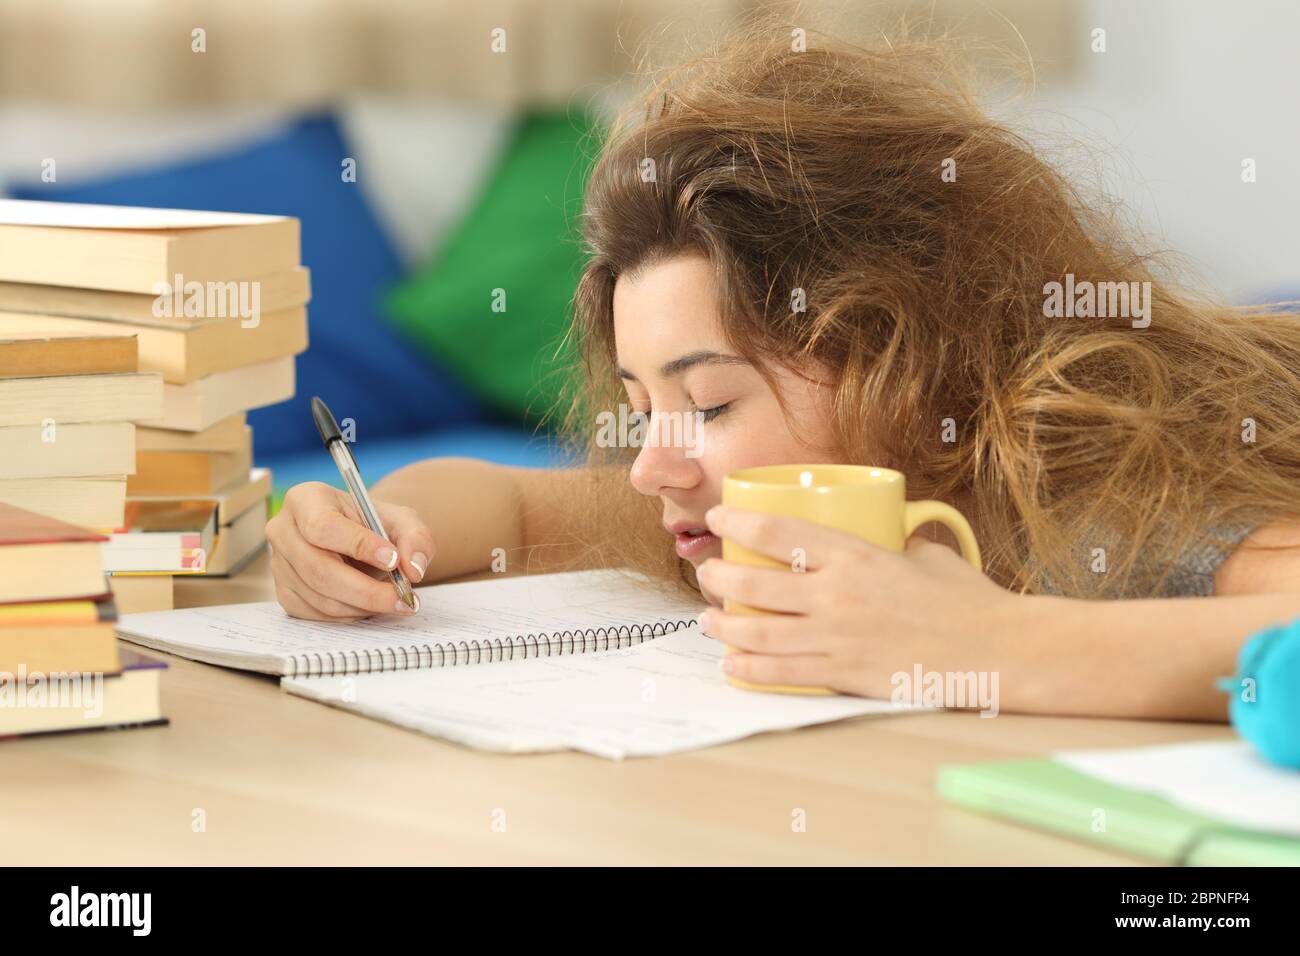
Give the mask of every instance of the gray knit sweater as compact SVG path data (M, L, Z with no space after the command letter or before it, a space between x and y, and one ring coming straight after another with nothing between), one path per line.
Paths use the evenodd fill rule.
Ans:
M1248 525L1237 525L1229 527L1213 529L1206 537L1211 540L1205 540L1186 551L1174 565L1160 587L1145 591L1133 587L1127 588L1124 597L1139 598L1143 597L1162 598L1197 596L1212 596L1214 592L1214 578L1217 570L1254 528ZM1061 593L1048 581L1041 586L1041 593L1054 594Z

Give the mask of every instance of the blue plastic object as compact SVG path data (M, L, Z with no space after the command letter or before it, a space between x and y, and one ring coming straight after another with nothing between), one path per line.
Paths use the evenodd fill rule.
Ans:
M339 419L352 418L359 435L374 438L415 434L434 428L492 422L495 418L452 373L410 347L380 316L382 292L402 274L397 254L367 202L359 184L341 181L340 160L352 154L331 115L308 116L257 142L205 157L107 177L99 182L35 184L12 189L15 198L290 215L302 220L302 262L311 269L312 300L308 307L310 348L296 360L297 394L291 401L251 412L248 420L255 430L255 459L302 450L322 454L308 403L313 394L325 395Z
M1230 720L1237 732L1256 747L1267 760L1284 767L1300 769L1300 618L1287 624L1267 629L1252 636L1242 648L1239 656L1237 677L1220 681L1219 686L1230 693Z
M361 465L363 479L371 486L396 469L419 460L442 456L471 457L505 465L540 468L569 466L576 463L545 434L536 434L521 426L478 425L473 427L437 429L415 435L359 440L355 446ZM340 476L331 459L318 448L259 457L257 464L272 468L276 491L282 492L292 485L307 481L318 481L341 486Z

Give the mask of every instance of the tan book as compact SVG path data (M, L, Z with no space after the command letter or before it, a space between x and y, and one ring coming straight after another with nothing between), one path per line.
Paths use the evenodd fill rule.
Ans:
M0 603L40 601L99 595L105 590L100 554L105 537L83 527L77 526L0 501Z
M243 413L238 413L221 420L215 424L199 432L189 432L140 426L136 426L136 449L143 451L231 451L240 449L246 440L245 431L247 416Z
M172 610L174 606L174 580L171 574L111 574L108 579L119 614L127 614L161 610Z
M0 627L0 675L19 673L20 667L27 675L67 673L116 673L120 670L114 626L110 622L105 624L28 627Z
M33 674L86 673L117 674L121 668L114 628L119 613L115 602L107 594L88 599L0 604L0 681L7 674L19 675L24 669L29 679Z
M163 409L160 418L142 423L154 428L199 432L234 414L277 403L293 397L295 385L294 359L290 357L274 361L218 373L185 385L164 384Z
M170 298L148 293L130 293L16 282L0 282L0 311L46 314L107 320L162 328L185 329L222 321L239 314L231 290L227 287L173 291ZM255 287L261 314L267 314L304 306L311 300L309 269L299 268L243 280ZM244 289L236 289L233 295L243 295Z
M272 487L272 472L265 468L253 468L248 472L247 480L227 487L210 495L196 496L216 501L218 506L218 523L221 527L230 525L234 519L270 496ZM131 495L128 501L155 501L180 499L180 495Z
M88 335L96 332L134 336L138 341L139 371L162 373L165 382L184 384L217 372L299 354L307 348L307 315L304 307L282 312L261 315L256 325L247 325L239 319L230 319L186 330L167 329L105 322L99 320L25 313L0 312L0 339L12 334L48 332Z
M248 439L243 449L225 452L175 451L143 451L136 454L136 473L127 478L127 495L136 498L142 496L209 496L246 479L252 463L251 429L248 429Z
M126 476L93 476L89 477L0 479L0 501L73 524L102 531L119 529L124 522Z
M49 423L89 423L111 421L157 420L164 412L165 388L159 373L117 373L113 374L0 379L0 426L45 425Z
M97 476L105 473L129 475L134 473L136 466L135 426L124 422L35 425L0 427L0 479L23 478Z
M133 337L114 330L110 332L103 326L73 330L68 335L57 327L57 323L41 322L10 330L0 323L0 378L39 377L138 371L137 342Z
M268 518L268 503L263 500L235 518L232 523L220 528L211 554L208 558L207 575L225 576L236 572L247 564L265 545L265 528Z
M53 698L55 705L0 707L0 739L37 735L167 725L161 711L161 672L167 668L163 663L145 657L128 648L119 648L120 674L102 681L96 707L88 708L84 700ZM14 687L11 695L17 699L23 692L21 687Z
M0 281L156 294L175 285L179 275L184 283L221 283L292 269L300 265L300 234L298 220L284 217L11 200L0 200Z

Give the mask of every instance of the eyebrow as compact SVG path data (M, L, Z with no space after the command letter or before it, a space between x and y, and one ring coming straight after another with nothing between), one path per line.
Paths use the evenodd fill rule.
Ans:
M748 361L738 356L711 351L703 350L685 354L664 364L660 370L660 377L667 378L681 374L693 367L700 365L750 365ZM616 368L618 377L625 380L639 381L634 375L620 365Z

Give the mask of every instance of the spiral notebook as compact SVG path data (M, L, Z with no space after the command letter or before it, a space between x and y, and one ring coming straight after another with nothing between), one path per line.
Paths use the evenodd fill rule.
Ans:
M288 677L322 677L482 664L623 648L690 625L705 605L667 594L641 575L626 571L598 570L541 575L529 575L420 588L421 612L413 616L386 615L348 624L291 619L276 602L245 604L123 615L117 626L119 636L132 643L201 662Z
M512 753L572 749L611 759L666 754L707 747L760 733L913 709L904 704L848 697L814 697L755 693L730 686L720 672L721 644L703 635L694 620L704 605L668 595L640 575L604 570L508 578L420 588L421 612L412 617L385 616L347 625L293 620L276 604L250 604L123 616L118 626L122 638L158 650L209 663L281 675L281 686L289 693L411 730L487 750Z

